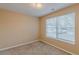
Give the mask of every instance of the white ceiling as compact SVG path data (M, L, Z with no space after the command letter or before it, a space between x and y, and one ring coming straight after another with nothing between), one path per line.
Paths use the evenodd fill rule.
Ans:
M0 8L2 8L13 11L26 14L37 17L43 16L48 14L52 12L54 12L60 9L73 5L74 4L68 3L42 3L43 5L43 7L39 9L38 8L34 8L32 5L32 3L0 3Z

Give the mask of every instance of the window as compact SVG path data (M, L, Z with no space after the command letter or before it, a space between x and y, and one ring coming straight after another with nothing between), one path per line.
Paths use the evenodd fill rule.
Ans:
M75 42L75 13L70 13L60 16L50 18L46 20L46 36L50 38L57 38L55 39L63 41L74 44Z

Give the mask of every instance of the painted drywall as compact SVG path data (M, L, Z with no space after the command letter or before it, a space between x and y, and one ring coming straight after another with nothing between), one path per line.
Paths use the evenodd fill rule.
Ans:
M6 48L20 44L27 43L38 39L38 32L39 26L39 22L38 18L26 15L14 12L2 9L0 9L0 49Z
M48 42L49 44L54 45L61 48L74 54L79 54L79 4L75 4L75 5L65 8L50 14L42 17L40 17L40 41ZM53 39L47 38L45 34L46 33L45 30L45 23L46 19L51 17L63 15L67 13L69 13L70 12L75 12L76 13L76 17L75 22L76 23L75 26L75 31L76 29L75 34L75 38L76 36L75 40L75 44L74 45L61 41L60 41Z

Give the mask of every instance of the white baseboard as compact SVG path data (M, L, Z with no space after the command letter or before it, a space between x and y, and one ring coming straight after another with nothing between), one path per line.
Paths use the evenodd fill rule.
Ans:
M43 40L40 40L40 41L50 45L56 48L64 51L72 55L77 55L64 49L54 45L47 42Z
M34 42L37 42L39 40L35 40L27 43L22 43L17 45L4 48L1 48L0 51L8 50L9 49L17 47L24 45L30 44Z

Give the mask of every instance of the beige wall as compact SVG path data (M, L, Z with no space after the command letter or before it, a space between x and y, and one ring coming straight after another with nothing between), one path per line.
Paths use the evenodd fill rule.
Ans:
M79 54L79 4L75 4L75 5L65 8L50 14L42 17L40 17L40 41L48 42L49 44L54 45L63 49L70 52L75 54ZM47 18L61 15L68 13L70 12L75 12L76 14L76 20L75 18L76 24L76 29L75 27L76 33L76 38L75 39L76 41L74 45L64 42L53 39L47 38L45 35L45 22Z
M38 34L39 22L38 18L32 17L33 16L24 15L22 14L9 11L8 10L0 9L0 49L9 47L24 43L27 43L35 40L38 39Z

